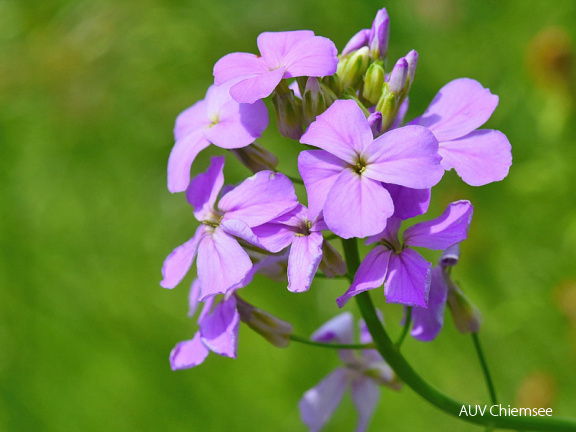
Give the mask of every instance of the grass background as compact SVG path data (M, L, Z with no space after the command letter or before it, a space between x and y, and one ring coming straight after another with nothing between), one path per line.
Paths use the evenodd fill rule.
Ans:
M340 49L358 29L369 27L377 9L386 5L391 17L391 62L414 47L420 55L416 81L412 88L409 118L419 115L443 84L461 76L475 78L500 96L500 106L486 126L506 132L513 146L514 164L506 181L479 188L468 187L451 172L434 191L430 217L438 215L449 201L468 198L476 205L473 224L455 277L482 311L485 320L481 335L503 404L551 405L556 415L576 417L576 195L573 48L576 2L532 0L392 0L385 3L308 0L286 2L211 0L145 0L55 1L0 0L0 425L1 431L251 431L255 430L304 431L296 405L302 394L338 364L336 353L298 345L278 350L245 328L241 328L239 358L234 361L213 355L197 369L172 373L167 360L172 347L195 332L195 322L186 318L189 278L171 292L159 287L161 263L170 250L190 237L197 226L182 195L169 195L165 185L167 156L173 144L171 132L176 114L203 97L212 80L212 65L229 51L256 52L256 36L263 31L310 29L333 40ZM430 345L408 339L404 351L417 370L449 394L473 404L488 401L470 337L457 334L449 317L444 332ZM293 295L283 285L258 277L244 295L248 300L293 323L298 334L307 335L338 312L334 299L346 289L343 283L318 280L307 294ZM481 430L435 410L407 388L398 394L384 389L371 430L408 431ZM261 142L282 156L281 169L295 174L298 144L278 138L272 123ZM355 412L348 398L325 430L345 432L354 428ZM392 334L399 333L400 307L385 305L379 292L374 293ZM231 161L225 173L229 182L241 181L248 171ZM215 148L203 153L193 168L202 171Z

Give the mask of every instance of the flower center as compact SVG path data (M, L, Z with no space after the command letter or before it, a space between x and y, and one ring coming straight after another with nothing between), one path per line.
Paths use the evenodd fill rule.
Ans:
M310 230L312 226L311 222L307 219L303 221L302 222L299 227L299 231L295 233L296 236L301 237L302 237L310 235Z

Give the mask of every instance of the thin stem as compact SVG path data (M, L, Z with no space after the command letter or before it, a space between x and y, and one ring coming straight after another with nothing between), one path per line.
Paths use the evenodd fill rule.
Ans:
M290 339L295 342L324 348L337 349L375 349L375 343L357 344L345 344L325 343L313 341L309 339L296 335L290 335Z
M498 403L495 389L488 366L486 360L485 356L482 349L479 338L478 333L472 333L472 337L477 355L479 359L483 372L486 383L490 397L491 402L494 404Z
M362 292L355 297L368 329L377 347L378 351L404 383L423 398L441 410L464 421L489 427L501 429L511 429L529 431L554 432L576 432L576 422L571 420L555 418L494 416L490 415L484 416L460 416L461 411L465 404L446 395L431 385L418 374L401 354L390 338L382 325L368 292ZM344 252L350 273L354 274L358 269L360 262L356 243L356 239L343 240Z
M409 331L411 325L412 317L412 307L408 307L407 309L405 321L402 332L400 336L395 344L398 349L400 348Z

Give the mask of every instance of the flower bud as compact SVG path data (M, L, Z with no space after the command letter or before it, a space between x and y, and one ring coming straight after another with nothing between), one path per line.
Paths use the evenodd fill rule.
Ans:
M372 131L373 137L375 140L381 134L382 130L382 115L380 112L376 111L376 112L370 115L367 119L369 125Z
M454 244L456 245L451 246L445 250L443 252L439 262L440 266L444 268L446 267L450 267L454 266L458 263L460 255L460 248L459 243Z
M270 343L277 347L283 348L288 346L290 342L290 336L293 332L293 328L291 324L280 319L266 312L259 309L245 301L235 293L237 309L239 313L241 321L245 323L251 328L265 338Z
M255 142L248 146L241 148L230 150L238 159L245 166L254 173L265 170L270 170L275 171L279 161L275 155Z
M368 47L363 47L347 57L341 59L338 64L337 72L338 78L339 76L341 90L344 90L348 87L355 89L361 81L369 65L370 59L369 51Z
M448 290L447 302L453 318L456 328L462 333L476 333L479 331L482 319L480 311L470 301L456 284L451 280L449 275L443 270L443 274Z
M408 84L410 65L406 58L400 58L397 62L384 85L382 94L376 106L376 110L382 113L383 120L382 129L384 131L388 130L394 122L398 114L401 105L408 93ZM410 61L415 62L412 56Z
M328 241L324 240L322 247L323 256L321 261L319 267L323 274L330 278L331 278L337 275L345 275L347 271L347 267L345 262L340 254Z
M321 85L317 78L313 77L309 77L306 83L304 94L302 101L304 120L306 126L313 122L317 116L325 111L327 107L324 95L321 90Z
M348 55L355 51L359 50L360 48L368 46L371 31L367 29L362 29L351 38L342 51L341 56L343 57Z
M390 28L389 17L385 8L381 8L377 13L370 31L369 40L369 46L370 54L373 60L385 60L387 54L389 41L389 32Z
M410 87L414 79L417 64L418 58L418 54L415 50L411 50L404 58L405 58L408 64L408 86Z
M364 82L363 91L362 95L370 104L375 105L381 97L385 80L385 72L381 62L377 62L371 64L368 69L365 76Z
M299 140L303 133L303 124L302 101L294 95L292 90L280 92L276 91L273 94L272 100L274 105L277 124L280 134L285 137Z
M395 65L390 75L389 79L387 83L389 91L393 93L399 94L403 90L406 85L406 81L408 76L408 70L409 66L407 60L404 58L400 58Z

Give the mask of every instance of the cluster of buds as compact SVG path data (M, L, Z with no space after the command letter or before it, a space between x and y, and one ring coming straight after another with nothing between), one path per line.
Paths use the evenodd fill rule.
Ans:
M383 286L387 302L414 308L413 337L431 341L442 328L445 307L448 303L460 331L477 332L480 316L450 277L450 269L460 256L453 249L467 237L473 209L469 201L452 202L439 217L413 224L400 234L403 222L427 213L432 189L441 179L445 171L454 169L467 184L478 186L504 179L511 164L511 146L502 132L480 129L496 107L499 99L475 80L461 78L444 85L425 112L404 126L418 55L414 50L398 60L390 71L386 70L389 35L389 17L384 8L378 12L371 29L358 31L339 56L333 42L310 31L263 33L257 39L260 54L234 53L226 55L214 65L214 82L204 98L178 116L174 132L176 141L168 162L168 190L184 193L199 224L194 236L176 249L164 261L162 287L173 288L180 284L196 260L197 276L191 287L189 316L193 316L199 303L204 304L194 337L176 345L170 357L173 370L201 365L210 351L229 357L236 357L239 322L243 322L277 347L286 347L292 338L293 326L245 301L244 295L256 272L285 284L294 293L310 290L316 275L331 278L344 276L353 282L334 302L341 307L358 293ZM319 430L326 422L344 391L351 385L353 399L367 403L360 411L358 431L365 431L379 396L375 386L399 387L397 378L383 359L371 348L355 355L350 350L340 355L345 365L305 395L301 403L302 417L312 430ZM271 97L280 134L318 149L301 151L296 162L307 197L307 206L299 202L292 179L277 171L278 159L257 140L268 125L268 112L262 99ZM255 174L237 185L224 185L224 156L215 156L206 170L191 179L191 170L197 154L211 145L227 150ZM371 248L355 274L349 274L345 261L331 241L363 238ZM325 341L353 341L351 315L323 326L320 337ZM439 267L434 267L418 252L418 248L445 251ZM371 340L364 327L362 340ZM338 394L330 394L329 388L338 388Z

